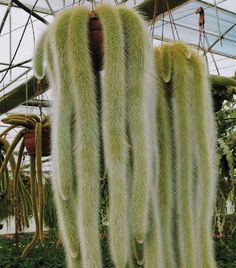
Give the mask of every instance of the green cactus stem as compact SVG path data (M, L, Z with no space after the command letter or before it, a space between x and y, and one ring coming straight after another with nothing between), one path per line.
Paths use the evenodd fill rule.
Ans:
M125 76L125 65L124 36L121 19L117 9L108 5L100 5L95 9L102 23L104 39L104 68L105 72L102 93L102 117L103 139L105 158L105 164L109 179L109 193L110 197L109 208L109 224L110 248L113 261L116 267L125 267L129 258L129 246L128 201L128 185L127 172L128 146L126 132L126 99Z
M150 194L150 184L153 176L152 163L152 145L153 139L151 131L151 125L154 121L155 95L153 78L151 71L154 66L150 38L146 30L147 26L139 14L122 6L119 11L123 23L126 46L126 60L127 68L126 72L127 88L127 108L128 124L131 141L131 149L133 153L133 169L131 207L132 205L132 220L134 236L138 243L143 243L147 232L148 220L148 214Z
M34 56L33 64L35 75L36 78L40 80L44 78L45 74L44 62L45 44L47 36L44 32L40 38L37 44Z
M159 172L159 178L157 182L157 193L158 205L160 212L160 222L162 238L164 259L165 267L173 268L176 266L174 258L173 245L172 228L173 216L172 218L173 210L173 191L172 164L172 160L171 156L172 152L171 146L172 142L170 128L169 111L168 107L167 94L165 84L171 81L172 67L171 65L172 61L170 53L169 45L164 45L160 48L155 48L154 51L156 67L157 79L156 90L157 88L157 106L156 110L157 130L157 136L158 150L160 155Z
M187 117L190 113L190 93L188 81L191 74L190 73L187 62L186 53L187 48L180 43L175 43L171 49L173 61L173 112L175 128L176 150L176 171L177 193L178 224L179 249L180 251L180 264L182 268L197 268L197 247L195 237L195 222L193 216L193 200L192 183L193 179L192 174L192 167L191 128L191 120Z
M39 225L38 212L36 196L37 196L37 190L36 173L35 160L35 156L30 156L30 169L31 187L31 193L32 209L35 221L36 230L33 237L32 241L28 244L24 250L23 249L22 256L23 258L28 255L31 250L35 245L39 237Z
M197 203L196 207L197 215L196 219L197 221L197 233L199 237L199 252L200 258L199 267L204 268L204 267L215 268L216 264L214 257L212 236L211 231L211 224L215 201L217 177L214 165L215 161L216 129L214 119L213 106L206 71L202 60L195 52L190 59L190 64L194 79L192 80L191 100L192 98L194 124L193 126L197 131L195 132L196 156L196 162L198 174L197 175Z
M23 214L23 218L24 224L28 229L29 225L29 219L28 221L29 213L29 209L30 203L27 199L27 195L25 194L26 188L24 192L24 185L22 186L23 183L20 176L20 169L23 155L25 146L24 140L22 140L22 141L19 148L17 161L16 164L14 172L14 177L13 182L14 180L14 186L13 188L14 192L14 196L17 201L19 197L20 198L22 207Z
M58 114L63 112L64 107L59 106L61 92L57 89L65 90L68 85L64 88L60 88L58 84L60 80L59 65L56 69L57 59L62 56L59 54L56 45L56 40L58 40L58 36L56 36L57 24L55 24L48 29L47 38L45 44L45 51L47 66L47 71L49 75L51 85L54 87L54 97L55 103L52 124L52 157L55 168L53 175L54 198L55 198L57 208L59 224L66 252L68 265L70 267L81 267L79 241L76 223L76 203L77 201L75 193L76 191L75 186L72 192L72 187L75 176L73 172L73 167L72 163L69 163L69 170L65 169L61 175L62 166L59 165L59 151L58 140L57 130L59 126L59 119ZM61 130L66 131L71 134L71 127L72 121L70 117L69 122L65 120L65 126L62 123ZM56 23L61 24L64 20L68 25L69 21L68 12L64 16L62 12L58 18ZM69 146L64 153L64 156L72 154L73 148L72 144L69 144ZM67 109L64 119L68 119L68 103L65 108ZM64 186L67 182L69 186L65 186L64 190L65 190L64 195L62 190L64 181ZM68 195L68 191L66 189L70 190L70 195ZM54 38L48 38L52 36ZM68 140L71 140L70 136ZM62 161L61 157L60 161Z
M73 145L72 142L70 129L72 121L73 110L73 106L72 95L70 89L70 79L69 74L67 69L69 65L65 64L67 61L67 45L68 27L70 19L71 13L71 9L69 9L59 15L54 23L54 27L52 29L52 36L55 38L52 42L53 48L54 64L54 68L57 78L57 91L60 110L59 108L58 113L58 130L57 128L58 137L59 165L60 172L59 183L59 188L62 200L67 200L73 188L73 183L72 165L73 161L71 149Z
M3 177L5 169L6 169L9 159L10 159L13 152L13 151L18 143L22 138L23 136L23 131L25 130L22 130L18 132L18 133L14 139L12 143L8 149L6 154L4 160L0 169L0 180Z
M102 267L101 251L99 237L99 184L100 172L99 149L100 144L99 139L98 112L96 101L96 97L95 78L93 72L91 60L88 48L88 32L87 27L89 19L89 10L84 7L79 7L73 10L70 21L68 35L68 42L67 46L69 70L71 75L71 88L75 112L75 135L74 140L75 156L74 160L77 180L77 195L78 199L77 214L77 223L80 241L83 267L97 268Z
M169 266L166 266L164 260L165 254L163 244L163 240L166 239L163 235L161 228L161 220L160 222L161 214L159 213L158 206L158 201L156 197L156 190L154 187L151 191L150 207L149 218L149 231L146 238L144 242L144 267L151 267L160 268L165 267L167 268Z

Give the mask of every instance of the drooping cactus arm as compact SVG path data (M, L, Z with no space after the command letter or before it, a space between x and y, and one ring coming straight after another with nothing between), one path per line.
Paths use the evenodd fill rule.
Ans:
M192 206L193 208L193 202L192 183L193 179L192 174L192 158L191 122L187 115L190 114L190 108L189 80L191 74L188 68L186 56L187 52L187 48L181 44L177 43L172 46L171 51L173 62L173 75L172 79L173 83L173 112L175 140L177 141L175 145L176 157L176 182L178 221L178 238L180 257L180 266L183 268L197 268L197 248L194 235L194 229L195 227Z
M157 83L156 87L157 95L157 103L155 112L157 124L157 143L159 155L161 156L159 160L159 166L157 163L156 167L160 166L156 172L156 179L157 187L156 191L159 208L161 227L161 231L163 235L163 242L162 242L165 267L175 267L174 249L173 246L174 243L172 231L173 223L172 213L174 206L174 186L172 174L173 165L172 156L172 151L173 143L171 137L171 133L170 110L168 106L167 94L166 93L167 83L171 81L172 61L169 44L165 44L160 48L154 48L157 77Z
M156 0L145 0L140 4L136 6L136 9L141 12L142 16L143 14L147 20L151 20L164 12L168 12L167 11L175 8L189 1L190 0L160 0L162 1ZM154 11L155 9L155 13L154 15ZM166 4L167 2L168 4L168 5ZM155 7L156 4L156 9Z
M54 24L53 28L49 29L48 40L45 44L47 66L47 70L53 90L54 98L54 110L52 124L52 154L53 164L55 167L53 174L52 172L53 180L54 196L56 203L61 235L62 235L64 245L67 257L67 263L69 267L80 267L80 250L76 222L76 200L75 195L76 189L69 192L72 193L63 200L60 188L60 181L62 176L69 181L70 180L69 186L73 180L74 174L71 174L73 167L66 167L71 171L63 174L62 175L60 166L62 163L60 160L58 151L60 147L58 146L59 138L57 130L61 121L66 120L63 126L66 130L71 129L71 120L67 117L68 107L63 107L65 115L59 119L59 113L62 108L60 100L59 100L63 90L67 90L67 82L62 84L60 80L62 77L60 70L65 75L61 68L57 63L59 58L62 59L61 62L65 62L64 47L60 44L61 39L58 35L60 25L63 24L68 25L70 17L68 18L70 10L66 12L68 13L60 14ZM66 29L63 29L64 39L67 35ZM66 149L71 152L73 146L70 146ZM71 104L68 102L67 106ZM63 157L65 155L64 151Z
M109 181L109 193L110 197L109 218L110 246L111 254L116 267L124 267L128 261L129 250L128 213L128 191L127 193L128 184L126 175L127 173L127 163L128 149L126 136L125 111L126 102L125 73L125 57L123 32L121 19L118 12L112 6L106 5L97 7L97 13L101 20L104 36L104 71L105 69L104 84L102 94L102 122L105 164L108 173Z
M147 267L163 267L160 237L159 224L159 219L155 221L156 216L150 217L148 216L151 205L150 190L150 186L152 182L153 174L153 170L151 164L153 160L153 151L149 148L154 147L153 137L151 129L155 129L154 125L155 93L151 73L145 71L150 67L151 71L154 64L150 44L146 41L149 37L146 31L146 25L137 13L122 6L119 10L123 23L124 32L126 39L126 53L127 99L127 122L129 131L131 151L133 155L132 160L131 198L132 224L132 237L130 238L135 240L135 256L138 264L140 265L144 262ZM152 216L156 213L153 206L151 209ZM145 260L143 260L143 250L145 255ZM149 121L144 119L149 117ZM154 154L157 155L155 150Z
M98 268L102 267L101 252L99 238L99 174L100 168L99 157L99 137L98 114L96 102L96 96L95 79L92 68L92 64L88 48L88 42L87 27L89 20L89 10L84 7L80 7L72 11L68 32L68 42L67 46L69 71L71 75L71 89L75 111L75 126L74 135L75 161L74 159L77 187L77 197L78 203L77 208L77 225L81 247L82 267Z
M195 78L192 83L192 94L191 98L192 100L194 129L197 129L195 141L196 141L197 161L197 198L197 215L196 219L197 233L199 237L200 250L199 251L200 258L199 267L216 268L216 263L214 258L213 243L211 236L211 223L214 207L217 179L215 168L215 155L216 131L212 106L212 101L208 84L206 77L206 71L201 59L197 54L193 54L190 60L193 73Z

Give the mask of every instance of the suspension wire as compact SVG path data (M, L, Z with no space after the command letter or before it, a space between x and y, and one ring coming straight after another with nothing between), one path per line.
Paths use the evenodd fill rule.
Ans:
M3 18L2 21L1 25L0 26L0 35L1 35L3 28L5 24L7 18L12 6L12 0L9 2L9 3Z
M12 26L12 21L11 10L10 8L9 15L9 30L10 34L9 35L9 62L11 62L12 56L12 32L11 34ZM10 81L12 78L12 69L10 69Z
M198 47L200 47L200 42L202 42L202 48L204 52L204 54L206 61L208 67L207 51L208 52L210 52L210 54L215 65L218 75L220 75L220 73L213 54L210 50L210 46L211 46L206 33L205 28L205 12L203 7L199 7L195 12L195 14L199 14L199 20L198 24L199 28L199 42ZM208 48L206 51L205 47L205 43ZM209 67L208 70L209 72Z
M171 10L169 4L168 0L165 0L167 9L168 11L170 21L171 25L172 28L172 24L173 25L176 32L176 34L179 41L180 39L177 29L173 15ZM172 30L172 34L174 31L175 30Z
M31 17L30 21L31 21L30 25L31 24L32 33L33 43L34 50L35 52L36 39L34 27L34 23Z
M26 114L28 114L29 113L28 108L29 108L28 105L28 86L26 82L25 87L25 98L26 110ZM27 77L27 73L26 76L25 80L27 81L28 75Z
M155 25L157 11L157 0L154 1L153 12L152 22L151 29L151 36L153 40Z
M161 40L161 44L163 44L164 38L164 25L165 27L164 20L164 11L162 14L162 31Z
M3 80L4 80L10 69L10 67L12 64L16 56L22 41L26 31L28 25L32 14L31 14L33 11L38 1L39 0L36 0L33 6L30 14L29 15L23 31L19 42L16 49L14 54L9 65L9 67L7 71L5 73L3 77L0 82L0 84L1 84ZM14 1L16 0L12 0Z
M198 53L201 47L200 44L201 46L201 42L202 36L200 28L199 31L199 39L197 47L198 47Z
M52 15L53 15L53 11L54 12L51 6L51 5L48 0L45 0L50 10Z
M220 74L216 61L214 56L210 49L209 49L211 45L210 44L209 40L205 31L205 28L203 32L203 33L206 43L208 47L208 52L209 52L211 56L217 71L218 75L220 75Z
M168 7L168 3L167 0L165 0L166 7L168 12L169 20L169 24L170 24L173 37L174 40L176 40L174 31L172 23L172 21Z

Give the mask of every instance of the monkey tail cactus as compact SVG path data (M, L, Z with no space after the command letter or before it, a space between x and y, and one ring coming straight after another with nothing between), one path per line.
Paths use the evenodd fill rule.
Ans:
M162 222L163 245L165 253L164 259L166 267L175 267L175 265L182 267L216 267L213 251L213 244L211 234L211 220L214 203L216 185L214 167L215 125L209 86L207 82L207 77L203 62L198 55L186 46L180 43L175 43L171 45L165 45L160 48L155 50L156 57L157 77L159 85L158 90L159 95L157 109L157 114L160 161L160 174L158 188L158 197L160 213L160 217ZM174 155L176 159L174 162L175 168L172 174L175 178L177 211L177 219L174 219L173 208L173 198L171 195L172 182L169 169L172 167L167 158L171 159L170 154ZM168 230L171 230L171 225L169 219L176 220L177 236L172 237ZM177 244L177 259L173 261L173 244ZM172 150L166 145L171 134L171 138L173 146ZM170 107L169 116L166 116L167 107ZM172 130L171 125L172 121L174 126ZM166 230L164 226L169 226ZM169 257L169 265L167 262Z
M60 228L67 255L68 265L70 267L77 267L80 265L80 254L79 241L77 233L76 214L77 203L75 183L76 178L75 178L73 162L73 148L71 132L73 125L72 119L73 113L73 104L71 100L68 72L65 68L65 62L67 62L66 48L67 32L68 31L64 25L68 25L70 17L70 10L60 13L48 30L45 45L45 52L47 59L47 67L50 80L51 83L54 88L54 99L55 103L53 112L52 139L52 152L53 164L55 167L53 174L53 183Z
M215 130L213 115L206 76L200 58L180 42L154 50L154 58L145 24L139 14L122 6L101 5L95 8L102 25L104 50L103 75L93 69L89 46L88 28L90 11L84 7L78 7L61 12L39 41L34 62L35 72L38 78L43 78L45 67L54 91L52 138L53 183L60 229L69 267L99 268L103 266L101 254L99 227L100 174L103 167L103 153L108 180L109 196L109 241L111 256L115 267L123 268L132 267L132 254L136 253L137 262L148 268L196 268L215 267L210 229L215 193L214 154ZM176 215L177 237L173 235L174 205L173 189L176 188ZM178 244L176 257L173 250L174 244ZM101 99L97 94L101 85ZM211 125L211 132L207 131L207 124Z

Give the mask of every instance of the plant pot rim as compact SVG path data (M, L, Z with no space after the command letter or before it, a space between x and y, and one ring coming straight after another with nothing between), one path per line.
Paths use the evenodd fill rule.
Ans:
M24 134L28 133L35 132L35 129L25 129ZM42 132L50 132L50 129L48 128L42 128Z

